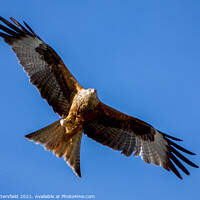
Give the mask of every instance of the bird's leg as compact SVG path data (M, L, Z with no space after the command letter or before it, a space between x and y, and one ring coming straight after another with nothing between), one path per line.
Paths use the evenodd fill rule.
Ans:
M70 129L73 128L75 121L74 115L70 115L72 116L69 116L60 120L61 125L65 127Z
M67 116L67 118L63 119L62 118L60 122L62 126L66 127L67 133L73 132L72 131L77 129L82 123L84 121L80 116L76 115L69 115L71 116Z

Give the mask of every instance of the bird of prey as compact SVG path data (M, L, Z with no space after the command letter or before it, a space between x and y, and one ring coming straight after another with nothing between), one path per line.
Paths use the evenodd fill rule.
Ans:
M179 139L163 133L157 130L147 123L141 120L118 111L106 105L99 100L96 90L92 88L88 89L83 88L72 75L56 52L48 45L24 22L24 26L11 17L12 23L1 17L0 19L5 24L0 26L1 31L0 35L6 43L10 45L18 58L24 70L28 75L32 84L36 86L41 95L60 117L59 120L46 127L25 136L29 140L39 143L44 146L46 150L52 151L58 158L63 157L68 164L73 170L77 176L81 177L80 164L80 150L82 135L83 133L94 140L115 150L121 151L127 157L132 155L141 157L148 164L152 163L155 165L160 166L169 171L173 171L181 180L182 178L176 167L179 167L185 174L189 175L189 172L179 160L180 159L191 166L197 168L199 167L180 153L180 151L191 155L195 154L178 145L173 141L182 141Z

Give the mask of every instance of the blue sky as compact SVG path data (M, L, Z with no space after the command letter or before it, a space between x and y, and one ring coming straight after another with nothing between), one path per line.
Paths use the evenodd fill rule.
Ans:
M200 139L199 129L200 123L200 77L200 2L196 0L190 1L180 0L170 1L102 0L83 0L38 1L22 1L1 0L0 15L7 19L12 16L21 22L26 21L38 35L58 53L73 74L83 87L88 88L93 87L97 89L100 99L105 103L128 114L139 118L149 123L159 130L184 140L179 144L198 154L189 158L198 165L200 165L199 159L200 149L199 143ZM116 199L172 199L183 199L195 198L199 196L200 170L188 166L191 176L183 175L183 181L179 180L175 175L153 165L147 165L139 158L132 157L127 158L119 153L101 145L88 138L84 134L81 147L81 161L82 179L78 178L67 165L63 159L59 159L50 152L44 151L43 147L27 141L24 136L53 122L59 118L40 96L36 88L29 83L27 75L23 71L11 49L0 39L0 54L1 58L0 77L0 88L1 94L0 103L1 111L0 118L1 122L0 169L0 194L93 194L99 200Z

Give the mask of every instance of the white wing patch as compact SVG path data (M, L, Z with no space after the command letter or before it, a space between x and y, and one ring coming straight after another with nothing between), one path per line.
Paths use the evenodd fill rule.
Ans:
M32 36L27 36L23 38L14 42L12 46L13 51L16 52L17 56L20 61L20 64L24 66L24 71L27 72L29 77L34 74L41 71L45 71L48 65L45 61L41 59L41 55L38 54L35 50L35 48L39 47L39 45L43 43L42 41L37 38L31 37Z
M168 145L167 141L165 139L162 134L155 130L154 141L144 141L142 140L137 138L137 136L136 135L137 141L136 146L140 147L138 148L139 152L137 152L133 155L136 156L141 156L142 160L147 163L149 164L152 163L158 166L162 166L168 170L170 169L167 167L166 166L168 162L169 159L168 156L169 151L167 147Z

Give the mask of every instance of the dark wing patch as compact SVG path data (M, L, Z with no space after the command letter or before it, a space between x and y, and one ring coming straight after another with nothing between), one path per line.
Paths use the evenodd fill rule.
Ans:
M12 18L11 19L15 24L15 25L4 19L0 17L1 21L9 27L7 28L6 26L0 25L0 29L6 33L0 32L0 36L4 38L5 42L10 45L20 61L20 64L24 67L24 71L27 73L30 78L30 82L37 87L40 93L42 98L46 99L50 106L52 106L54 111L61 116L67 115L72 101L77 92L83 88L80 85L72 75L56 52L49 46L43 42L29 26L25 23L26 28L18 22Z
M126 156L130 156L134 151L134 156L140 156L148 164L152 163L158 166L161 166L170 172L172 170L178 177L182 179L181 175L176 168L175 165L179 167L183 172L189 175L189 172L177 158L177 157L186 163L194 167L199 167L193 163L186 158L179 152L175 148L189 154L193 155L195 154L187 150L171 141L171 140L175 140L180 141L180 140L171 136L162 133L158 131L148 124L140 120L130 116L124 114L112 108L111 108L100 102L100 103L97 109L99 113L95 119L91 121L84 125L84 133L89 137L102 144L119 151Z

